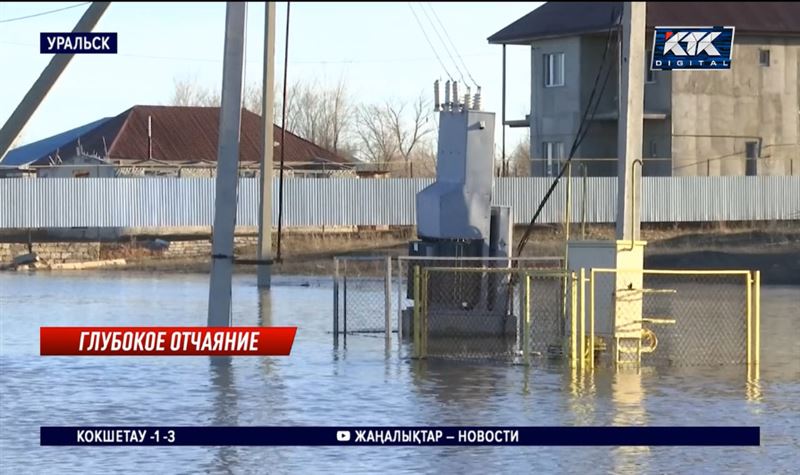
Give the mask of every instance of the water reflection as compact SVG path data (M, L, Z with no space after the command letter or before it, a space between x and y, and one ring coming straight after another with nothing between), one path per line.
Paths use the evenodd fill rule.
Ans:
M596 393L594 372L583 369L574 367L567 369L565 364L564 373L564 377L568 379L570 413L574 418L575 425L592 425L595 421L595 408L596 402L594 397Z
M453 361L432 359L430 360L411 360L411 368L412 380L417 391L426 396L431 396L446 407L457 407L467 410L490 405L494 398L501 397L509 391L508 374L507 368L489 364L471 364Z
M746 394L747 400L753 402L760 402L762 398L762 392L760 380L760 367L758 363L747 368Z
M612 425L617 426L648 425L648 417L643 402L645 392L642 383L642 370L638 368L631 368L619 367L615 371L611 381L611 394L614 410L612 421ZM640 473L647 470L647 463L650 453L650 448L645 446L614 447L612 454L614 473Z
M227 356L209 357L211 390L213 394L213 409L212 426L237 426L239 422L238 396L234 382L234 375L232 358ZM222 446L217 448L212 462L215 473L233 473L231 468L236 466L238 460L236 447Z
M257 293L258 305L257 303L258 315L257 322L258 326L265 327L273 326L272 294L270 289L261 288L257 288ZM274 364L274 359L267 357L260 357L259 360L260 366L265 375L270 375L272 372Z

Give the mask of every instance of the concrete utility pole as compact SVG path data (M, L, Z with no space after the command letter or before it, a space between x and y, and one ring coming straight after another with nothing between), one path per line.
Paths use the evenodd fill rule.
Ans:
M637 362L641 359L643 277L644 249L646 242L640 240L640 184L643 119L644 60L645 38L645 4L641 2L623 2L622 39L620 55L620 90L618 132L618 199L616 241L569 241L568 246L568 268L576 273L593 268L616 268L617 272L595 276L597 288L614 289L614 292L598 292L594 304L596 311L594 326L590 331L590 344L594 345L594 336L607 339L615 364ZM586 354L583 343L579 352L572 350L573 356ZM589 364L594 365L594 351L590 351ZM573 347L578 342L573 336ZM631 392L640 390L631 386ZM582 355L579 361L584 364Z
M645 60L644 55L646 2L623 2L622 38L618 132L618 195L616 229L617 240L640 240L640 211L642 162L635 162L642 159L643 108Z
M214 219L209 302L208 309L208 326L230 326L232 281L234 261L234 235L236 219L240 131L246 18L246 2L228 2L227 4L219 135L216 186L215 212Z
M263 155L261 163L260 201L259 208L257 282L258 287L270 288L271 283L272 233L272 190L274 139L274 119L273 115L274 101L274 61L275 39L275 2L267 2L265 18L264 59L262 91L262 151Z
M73 58L74 54L54 54L47 66L0 130L0 163L3 160L11 145L21 132L59 77ZM91 32L110 4L110 2L93 2L72 30L73 33L82 33Z

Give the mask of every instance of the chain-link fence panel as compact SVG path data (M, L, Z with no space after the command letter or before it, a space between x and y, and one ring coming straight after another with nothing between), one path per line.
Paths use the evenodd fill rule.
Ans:
M507 269L514 279L517 271L532 270L557 270L563 268L563 257L518 257L512 258L490 257L486 258L472 257L440 257L400 256L394 264L393 272L394 276L393 291L395 295L394 305L398 327L399 341L409 343L412 339L411 331L415 301L413 293L413 282L414 268L424 269L429 267L450 268L472 268ZM521 315L519 308L520 302L519 282L514 281L510 289L515 289L515 296L509 299L513 307L512 314Z
M568 355L567 327L577 327L577 300L572 298L573 292L567 293L564 286L575 289L576 277L562 270L528 270L488 268L427 267L418 269L413 291L418 297L418 307L414 308L413 342L415 356L427 358L474 359L495 359L510 360L525 364L555 358L561 359Z
M643 305L643 323L645 343L642 356L642 364L714 365L747 363L747 340L748 288L749 274L723 274L669 275L644 273L644 287L655 292L645 294Z
M561 358L567 355L567 345L570 325L571 297L569 290L571 286L571 280L569 275L565 273L541 274L530 274L530 330L529 349L534 362L537 358Z
M519 291L520 281L514 282L511 278L511 271L504 269L474 268L449 268L427 267L421 271L420 292L423 303L421 314L419 344L423 346L423 356L432 358L481 359L511 359L520 355L518 333L520 314L514 314L515 296Z
M671 365L710 365L741 364L748 363L752 314L751 275L749 271L661 271L657 270L619 271L596 271L592 273L592 290L590 318L594 318L595 331L597 336L594 347L599 358L618 364L631 363L656 366Z
M334 336L340 334L366 334L385 335L396 327L391 311L391 262L386 256L349 256L335 258L334 293Z

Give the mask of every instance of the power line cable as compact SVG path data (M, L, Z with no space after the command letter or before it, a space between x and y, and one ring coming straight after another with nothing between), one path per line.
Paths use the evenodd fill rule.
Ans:
M29 15L25 16L12 18L8 19L0 20L0 23L5 23L17 21L46 15L63 11L71 9L92 3L93 2L84 2L81 3L62 8Z
M613 66L609 65L604 78L596 101L592 104L591 100L595 97L600 80L601 74L606 64L605 59L610 48L612 32L614 24L620 25L621 18L617 16L616 8L612 13L612 23L609 28L605 49L601 63L595 78L591 94L574 140L568 157L537 208L523 235L517 248L517 255L520 257L529 238L536 220L555 189L561 178L566 171L578 147L585 137L595 116L603 94L605 90Z
M456 55L467 73L468 76L475 86L478 87L478 85L471 73L464 62L462 57L459 53L454 43L450 37L446 28L442 23L440 19L433 8L431 2L427 2L428 8L433 14L437 22L441 27L444 32L447 39L450 43Z
M452 62L460 76L463 83L466 83L463 72L460 68L458 64L453 57L452 53L440 34L438 29L430 17L425 9L424 4L420 8L434 31L434 32L441 43L444 47L446 53Z
M418 17L412 6L412 2L408 2L409 9L410 9L414 17L426 40L430 47L449 79L453 81L453 78L441 59L429 38Z
M437 57L406 57L408 58L378 59L369 58L346 60L298 60L290 61L290 64L383 64L411 62L419 62L436 61ZM222 59L205 58L195 57L171 56L150 55L130 53L120 53L115 56L143 59L149 59L171 61L187 61L217 63L223 63ZM39 44L11 41L0 41L0 45L7 45L33 47L39 47ZM475 53L466 55L466 57L489 57L493 54ZM261 63L264 59L248 59L247 63Z
M280 263L282 259L281 250L281 246L284 188L284 179L286 140L287 117L288 73L289 42L290 10L291 1L288 1L287 4L284 58L283 93L282 102L281 129L281 148L279 178L278 228L277 239L277 250L276 261Z

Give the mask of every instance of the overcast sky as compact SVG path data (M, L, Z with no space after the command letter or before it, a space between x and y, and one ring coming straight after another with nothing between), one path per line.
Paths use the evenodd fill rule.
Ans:
M377 102L393 98L410 100L423 93L432 99L432 81L438 78L446 79L445 68L458 78L454 61L461 65L455 54L452 61L442 43L451 39L469 72L482 87L484 109L497 112L499 125L501 98L501 45L488 45L486 38L539 6L542 2L484 2L308 3L292 3L289 46L289 83L299 80L333 84L343 77L349 90L358 101ZM219 87L221 82L225 3L164 3L113 3L93 31L118 33L119 55L77 55L23 131L22 143L29 143L101 118L115 115L136 104L166 104L172 95L175 80L195 80L206 87ZM49 2L38 3L0 2L0 57L5 65L0 80L0 120L5 121L52 56L39 54L39 32L70 31L89 4L59 12L13 21L8 20L78 4ZM529 48L521 46L508 46L508 119L521 119L529 112L530 68ZM248 3L246 82L255 84L261 81L265 3ZM286 3L277 3L276 58L276 84L282 79L286 12ZM525 129L509 130L507 145L512 149ZM416 13L436 52L429 45L412 11Z

